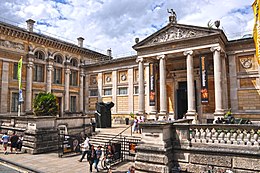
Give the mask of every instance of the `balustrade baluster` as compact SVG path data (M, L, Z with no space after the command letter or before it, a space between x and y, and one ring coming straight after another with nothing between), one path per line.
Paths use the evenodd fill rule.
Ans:
M201 129L201 141L202 143L206 143L206 129Z
M196 141L195 137L196 133L196 129L195 128L190 130L192 131L191 135L191 143L197 142Z
M232 136L233 140L232 138L232 143L236 145L238 144L238 140L237 139L238 135L237 130L235 130Z
M259 140L259 134L258 136L257 131L255 131L253 137L253 141L254 139L253 145L258 147L259 145L258 138Z

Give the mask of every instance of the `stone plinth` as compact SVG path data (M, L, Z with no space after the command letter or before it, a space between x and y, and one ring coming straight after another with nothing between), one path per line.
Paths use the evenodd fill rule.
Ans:
M171 146L172 135L171 130L172 132L172 123L166 122L147 122L149 123L145 123L141 124L142 129L143 128L141 144L137 147L137 151L135 165L137 170L142 171L155 172L162 173L166 173L170 172L172 165L172 144Z

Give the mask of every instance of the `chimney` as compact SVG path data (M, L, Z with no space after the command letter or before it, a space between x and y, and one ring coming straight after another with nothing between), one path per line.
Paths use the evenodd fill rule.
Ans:
M107 56L111 57L112 55L112 51L110 47L108 50L107 48Z
M78 46L82 48L83 46L83 44L84 38L80 37L76 39L78 40Z
M27 29L29 32L33 32L34 25L35 21L31 19L29 19L25 22L27 23Z

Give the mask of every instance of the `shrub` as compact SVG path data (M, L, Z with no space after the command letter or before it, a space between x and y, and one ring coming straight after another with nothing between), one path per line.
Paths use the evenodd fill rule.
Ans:
M56 116L58 113L58 105L56 97L51 93L39 93L34 100L34 112L36 116Z

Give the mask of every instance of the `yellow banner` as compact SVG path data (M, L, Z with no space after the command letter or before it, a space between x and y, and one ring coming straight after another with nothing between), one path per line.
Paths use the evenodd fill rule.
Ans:
M256 51L256 55L259 65L260 63L260 47L259 49L260 43L260 18L259 14L260 14L259 4L259 0L255 0L255 1L252 5L252 6L254 13L254 18L255 20L253 32L253 36L255 44Z
M19 85L19 89L21 89L22 85L22 78L21 80L22 74L22 56L21 58L18 62L18 67L17 76Z

